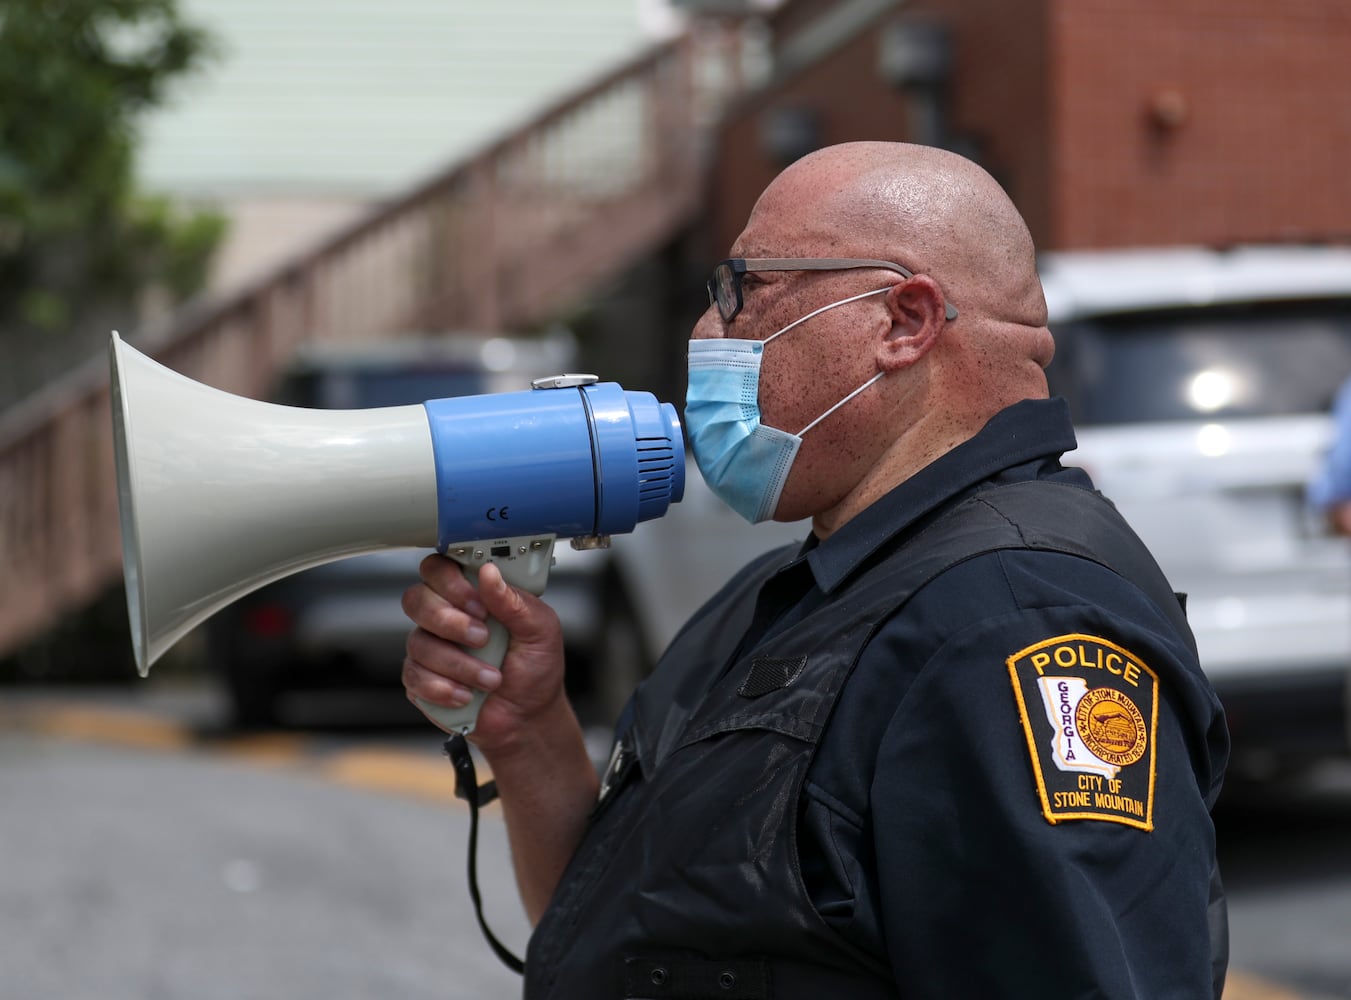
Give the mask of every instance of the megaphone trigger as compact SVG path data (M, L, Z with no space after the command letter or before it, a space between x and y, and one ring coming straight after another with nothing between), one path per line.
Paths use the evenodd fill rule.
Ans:
M555 535L546 534L454 543L445 547L443 554L460 564L467 578L477 586L479 569L489 561L496 565L508 584L539 596L544 591L552 564ZM467 705L456 708L435 705L419 699L416 706L433 722L448 733L468 734L473 731L479 710L487 694L477 690ZM501 669L510 638L506 628L496 619L488 618L489 637L484 646L465 650L484 663Z

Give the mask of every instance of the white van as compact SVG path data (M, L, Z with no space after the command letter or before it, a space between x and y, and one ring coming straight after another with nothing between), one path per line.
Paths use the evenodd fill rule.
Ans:
M1236 773L1267 777L1281 767L1348 750L1348 675L1351 660L1351 541L1330 535L1322 517L1307 507L1304 489L1331 440L1330 404L1339 386L1351 373L1351 247L1279 246L1049 253L1040 265L1058 353L1049 371L1052 392L1070 401L1080 447L1064 461L1084 466L1148 544L1176 589L1184 593L1202 664L1225 704L1234 743Z

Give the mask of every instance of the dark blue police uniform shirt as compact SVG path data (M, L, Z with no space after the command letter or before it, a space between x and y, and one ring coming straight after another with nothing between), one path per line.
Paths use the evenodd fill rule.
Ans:
M979 556L939 576L878 630L849 679L808 776L798 830L802 878L821 915L842 934L890 963L904 997L1204 997L1212 994L1206 910L1215 846L1209 809L1217 796L1228 747L1221 709L1186 643L1137 587L1095 563L1066 554L1017 550ZM1041 478L1091 487L1086 473L1058 462L1076 443L1062 400L1021 402L995 416L980 434L937 460L818 544L809 539L801 555L766 585L746 644L783 627L823 601L887 542L911 533L975 488ZM1071 788L1064 802L1100 802L1095 791L1076 792L1036 753L1049 754L1020 708L1013 658L1031 648L1100 662L1114 651L1158 675L1146 830L1138 807L1071 819L1075 809L1044 806L1038 786ZM1094 776L1067 775L1082 787L1108 788ZM1025 712L1034 718L1042 709L1027 688Z

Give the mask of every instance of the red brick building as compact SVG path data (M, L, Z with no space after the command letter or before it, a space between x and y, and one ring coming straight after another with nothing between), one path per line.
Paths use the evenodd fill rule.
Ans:
M778 84L749 99L722 133L711 218L730 221L710 235L717 252L730 242L754 197L798 146L861 138L922 139L938 125L943 143L973 155L1006 185L1043 249L1282 240L1351 239L1351 4L1344 0L927 0L914 0L879 14L872 29L842 41L826 58L794 68L793 52L830 46L816 18L829 3L789 3L770 20ZM917 39L931 71L928 84L900 84L898 52ZM775 155L771 135L789 147Z

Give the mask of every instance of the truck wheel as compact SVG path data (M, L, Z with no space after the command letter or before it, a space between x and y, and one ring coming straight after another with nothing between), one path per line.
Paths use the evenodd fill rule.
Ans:
M276 728L279 723L277 708L278 687L268 678L269 672L265 665L244 663L232 656L221 671L230 703L232 726L239 730L255 730Z

